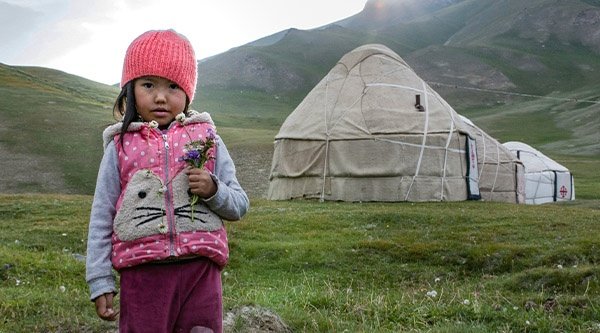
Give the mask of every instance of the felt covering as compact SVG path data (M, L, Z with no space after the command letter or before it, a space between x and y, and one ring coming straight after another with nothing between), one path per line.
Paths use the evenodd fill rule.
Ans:
M478 175L472 178L479 186L483 200L522 202L523 167L510 151L467 119L459 115L396 54L383 45L364 45L346 54L313 89L287 118L276 135L268 198L276 201L297 198L318 198L322 200L363 201L458 201L468 199L468 158L476 159ZM477 149L468 155L466 146L468 136L475 140Z

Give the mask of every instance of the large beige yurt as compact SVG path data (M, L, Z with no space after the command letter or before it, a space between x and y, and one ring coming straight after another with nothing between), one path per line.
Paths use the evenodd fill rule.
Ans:
M373 44L362 46L344 55L335 66L312 90L287 118L276 135L268 195L268 199L283 200L299 198L315 198L323 200L360 201L457 201L473 199L520 203L524 200L523 166L509 150L465 118L460 116L394 52L382 45Z

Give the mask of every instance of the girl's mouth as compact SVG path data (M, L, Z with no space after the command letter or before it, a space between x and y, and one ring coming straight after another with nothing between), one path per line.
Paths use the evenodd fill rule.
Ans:
M163 116L168 114L169 112L165 109L156 109L152 110L152 113L158 116Z

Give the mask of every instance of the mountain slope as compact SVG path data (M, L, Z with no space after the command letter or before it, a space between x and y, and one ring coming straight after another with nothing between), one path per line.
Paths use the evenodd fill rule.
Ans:
M398 50L406 51L405 47L390 37L373 35L366 32L359 32L347 29L337 25L332 25L320 29L304 31L293 28L231 50L216 57L209 58L199 63L199 89L208 86L223 88L245 88L263 91L270 93L293 93L300 92L304 93L316 83L339 60L340 56L365 43L384 43L393 47Z
M582 1L557 2L550 0L533 0L525 2L514 0L493 1L489 0L370 0L359 14L321 28L307 31L290 29L234 49L200 63L199 68L204 86L247 88L270 92L287 93L300 91L304 93L317 83L343 54L360 45L368 43L382 43L407 59L412 67L421 68L420 75L435 76L439 66L431 67L431 58L442 58L458 54L467 59L454 65L468 75L483 75L476 69L491 67L497 71L499 80L513 82L497 82L500 89L546 94L561 88L565 79L570 80L563 85L571 88L574 82L580 87L590 84L589 73L598 69L597 57L600 53L600 9ZM544 77L548 75L553 77L543 86L539 86L537 76ZM456 84L470 83L455 76ZM573 63L569 58L573 53L579 58ZM471 70L460 65L477 64ZM581 75L584 81L574 79Z
M496 37L507 34L515 35L520 39L543 48L544 44L554 39L565 45L581 45L600 54L600 36L597 32L600 27L600 11L598 7L592 6L583 1L560 1L552 2L545 0L532 0L521 2L504 0L495 1L484 9L481 13L472 19L466 27L452 36L447 42L452 45L486 45ZM469 0L468 2L474 3L476 0Z
M362 31L368 31L381 32L385 30L389 27L407 22L416 22L415 18L423 17L435 12L464 1L465 0L405 0L401 1L397 0L369 0L361 12L346 19L334 23L353 30Z
M101 142L101 133L103 128L112 121L112 105L118 89L58 71L48 69L31 67L13 67L0 64L0 98L3 102L0 106L0 174L1 192L41 192L90 193L93 189L95 178L92 170L97 168L102 153Z

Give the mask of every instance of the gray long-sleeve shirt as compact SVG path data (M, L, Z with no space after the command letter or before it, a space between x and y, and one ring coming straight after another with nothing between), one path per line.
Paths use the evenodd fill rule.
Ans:
M90 289L90 296L92 300L105 293L116 292L115 279L112 268L111 258L113 222L116 212L116 204L121 192L119 172L119 162L114 141L111 141L106 148L99 169L96 187L91 212L88 236L86 264L86 280ZM236 178L235 166L224 143L218 138L214 173L212 177L217 186L217 191L213 197L204 200L207 206L220 217L227 220L238 220L245 214L249 207L249 199Z

